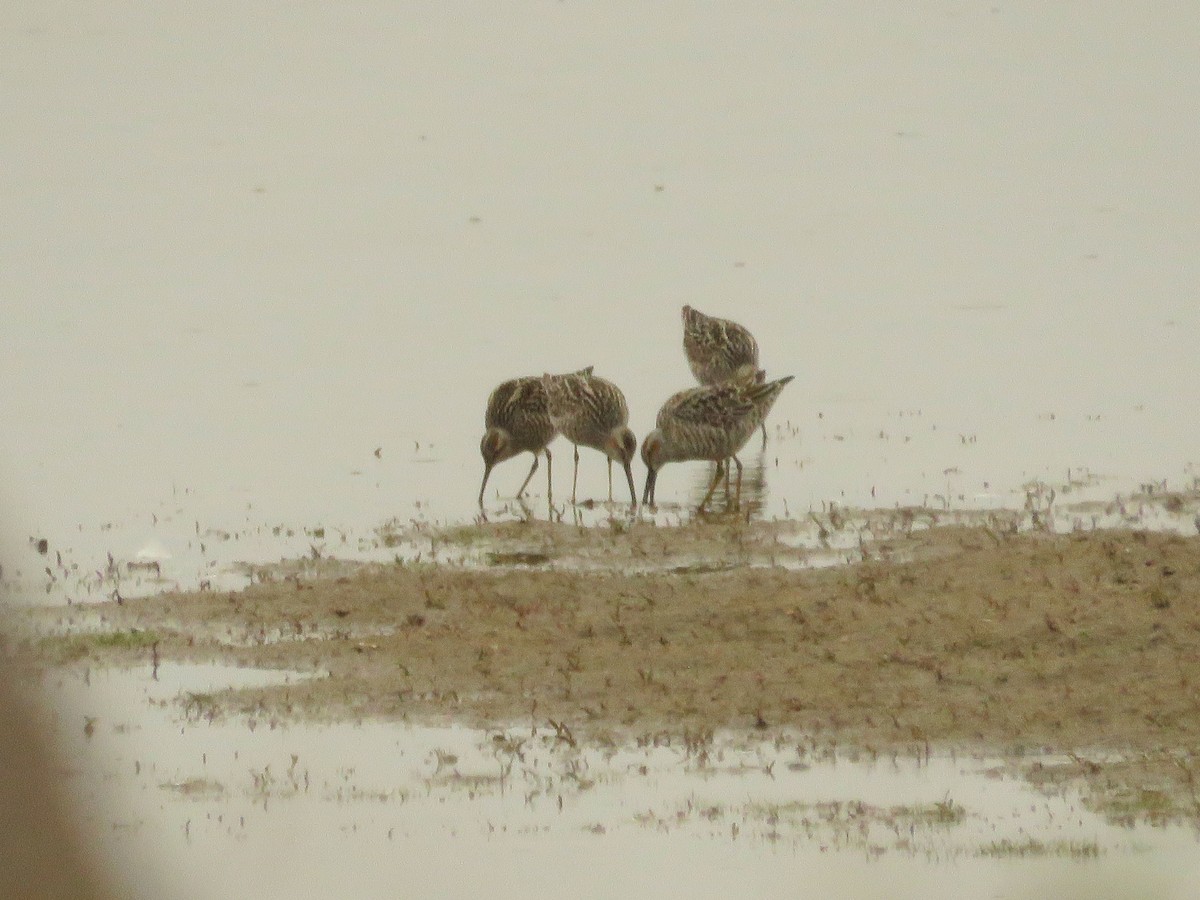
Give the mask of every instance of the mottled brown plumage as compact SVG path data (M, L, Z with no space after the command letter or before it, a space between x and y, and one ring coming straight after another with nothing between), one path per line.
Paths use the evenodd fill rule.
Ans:
M485 416L486 433L481 441L481 452L486 466L479 496L481 507L487 481L494 465L524 452L532 452L534 459L530 470L516 495L519 499L538 467L538 454L544 452L547 460L548 496L552 486L551 456L548 446L558 434L549 414L546 391L541 376L526 376L502 382L489 396ZM590 374L592 366L575 374L584 375Z
M703 510L723 473L725 459L733 458L738 470L738 493L740 498L742 464L736 455L760 424L784 387L793 377L789 376L770 382L763 382L747 377L678 392L664 403L657 416L656 429L646 436L640 454L648 472L642 503L653 504L658 470L667 463L690 460L711 460L717 463L717 472L700 506Z
M766 375L758 369L759 351L757 342L749 330L736 322L707 315L686 305L682 307L683 343L686 358L693 375L702 386L716 384L755 372L760 382ZM765 423L760 421L764 444L766 440Z
M637 449L636 439L628 426L628 409L623 393L616 385L589 372L564 375L544 375L543 380L547 394L549 416L555 428L575 445L572 502L576 502L579 445L590 447L604 453L608 459L609 501L612 497L611 467L614 460L621 463L627 476L633 505L637 502L630 464Z
M745 367L758 369L759 347L753 335L743 326L735 322L706 315L686 305L682 309L684 351L691 371L701 385L714 384L729 380Z

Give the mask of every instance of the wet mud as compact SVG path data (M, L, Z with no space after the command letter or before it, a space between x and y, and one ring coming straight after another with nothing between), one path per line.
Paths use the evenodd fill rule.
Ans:
M386 720L554 729L564 740L614 745L650 737L702 741L721 729L802 734L817 747L918 755L950 749L999 754L1048 792L1082 785L1112 818L1200 819L1195 782L1200 744L1200 537L1120 529L1060 534L1017 528L1017 520L914 528L915 516L899 516L890 534L869 542L859 533L858 563L817 568L787 567L794 523L707 522L671 529L637 521L590 529L533 522L445 530L433 541L460 561L473 551L485 564L395 562L387 564L308 559L254 569L254 584L241 592L181 592L73 608L18 610L13 650L31 665L101 666L195 661L313 673L291 683L224 690L188 698L185 714L196 719L239 715L263 722ZM1062 755L1053 766L1043 762L1046 751Z

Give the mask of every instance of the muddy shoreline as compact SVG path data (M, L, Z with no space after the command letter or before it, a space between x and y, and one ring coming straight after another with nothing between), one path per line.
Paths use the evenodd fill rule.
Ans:
M102 666L201 660L322 674L284 686L226 691L186 699L189 717L241 715L269 722L358 720L459 721L490 728L525 723L561 729L564 739L606 742L655 739L705 741L717 730L802 734L816 747L917 755L946 750L999 753L1018 766L1033 751L1064 754L1062 766L1030 765L1027 775L1049 788L1081 780L1139 814L1200 819L1196 788L1200 751L1200 537L1118 530L1061 535L958 525L911 531L874 544L855 565L795 570L778 566L676 566L669 571L631 572L633 562L666 541L695 544L686 555L704 558L707 542L743 549L773 538L770 526L591 529L516 523L494 529L499 563L483 569L444 564L352 564L312 559L259 569L254 585L238 593L183 592L68 609L21 610L16 655L35 665ZM559 543L590 555L597 569L553 568L541 556ZM464 528L444 537L448 543L472 537Z

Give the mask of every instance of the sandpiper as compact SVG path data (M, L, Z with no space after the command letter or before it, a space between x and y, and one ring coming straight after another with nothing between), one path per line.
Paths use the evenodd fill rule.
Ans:
M544 374L543 381L546 390L549 415L554 427L575 445L572 503L576 502L579 445L594 448L605 454L608 462L609 500L612 501L612 461L620 461L626 473L631 495L631 501L636 507L637 499L631 469L631 462L637 450L637 440L628 426L628 409L623 393L611 381L591 375L590 372L562 375Z
M707 315L685 304L682 309L684 351L690 368L697 381L702 385L715 385L753 372L761 382L766 375L758 369L759 350L757 342L749 330L736 322ZM767 436L764 422L760 422L764 444Z
M744 366L758 367L759 349L755 338L745 327L732 321L709 316L685 305L682 309L684 351L693 375L703 385L719 383L730 379Z
M740 500L742 464L736 455L757 428L783 388L794 377L789 376L773 381L759 381L749 377L680 391L664 403L657 416L655 429L646 436L641 448L641 457L648 471L642 502L653 506L658 471L667 463L690 460L711 460L717 463L716 473L699 507L702 512L710 499L725 469L725 460L732 458L738 469L736 506Z
M539 466L538 454L544 452L547 460L548 497L551 492L552 460L548 446L558 433L549 415L546 391L541 376L525 376L503 382L490 394L485 415L485 432L480 447L485 467L479 498L481 508L488 478L494 465L527 451L533 453L533 464L516 495L519 499ZM592 366L576 373L582 375L590 374Z

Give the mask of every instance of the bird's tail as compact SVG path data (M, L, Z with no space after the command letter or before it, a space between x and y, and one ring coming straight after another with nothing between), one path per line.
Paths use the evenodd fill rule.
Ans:
M702 327L708 317L688 305L683 305L681 313L683 323L685 330L696 330Z
M770 382L754 383L745 389L745 395L758 407L772 405L785 385L793 380L794 376L787 376Z

